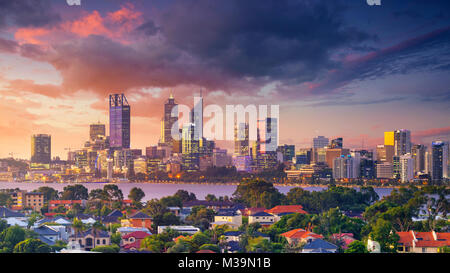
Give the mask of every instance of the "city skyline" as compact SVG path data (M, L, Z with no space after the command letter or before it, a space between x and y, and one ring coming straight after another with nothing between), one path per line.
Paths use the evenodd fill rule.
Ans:
M164 103L172 93L177 103L190 104L195 93L203 89L204 104L280 104L280 144L293 144L297 147L311 147L313 137L321 135L331 139L342 137L347 148L364 147L374 149L383 142L383 132L404 128L410 130L412 143L430 146L433 140L450 140L448 74L450 29L446 2L399 1L395 3L385 3L380 7L372 7L361 1L340 6L344 1L324 5L324 1L312 1L309 7L302 1L292 1L293 8L285 1L277 1L277 9L271 11L270 1L257 7L254 1L222 1L216 8L205 5L205 1L134 1L98 1L77 7L68 6L62 1L36 1L29 14L21 14L18 6L7 6L0 23L0 157L30 158L30 137L35 134L50 134L52 138L52 156L66 157L67 148L80 149L89 137L89 125L99 121L106 125L109 134L107 94L124 93L133 109L131 116L131 147L141 149L156 144L160 137L161 119L164 115ZM189 21L182 11L207 14L206 18L197 15ZM217 146L233 151L233 142ZM237 10L237 15L227 14L226 7ZM306 36L309 43L322 45L316 48L305 42ZM229 51L234 48L240 49L234 55ZM222 23L223 17L235 18ZM318 16L321 7L326 16ZM215 24L205 24L204 20L209 20ZM222 33L221 38L213 33Z

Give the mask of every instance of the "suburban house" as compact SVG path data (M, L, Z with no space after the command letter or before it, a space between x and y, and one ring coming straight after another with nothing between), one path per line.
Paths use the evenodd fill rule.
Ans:
M28 221L27 217L23 214L9 209L5 207L0 207L0 219L2 219L6 220L7 224L11 226L17 225L21 227L26 228L28 225Z
M333 233L332 238L337 241L341 241L343 243L342 247L343 249L347 249L349 244L356 240L353 236L355 236L351 233L337 233L339 234L334 234Z
M185 233L190 234L194 234L200 231L200 229L196 227L192 226L158 226L158 234L162 233L163 232L167 229L171 229L179 232L183 234Z
M242 215L240 212L232 210L219 210L218 214L214 217L214 222L210 223L210 227L214 229L215 226L226 225L232 228L237 228L242 225Z
M275 207L271 209L265 210L265 212L271 214L275 216L275 222L279 221L280 220L282 216L289 214L297 213L304 214L309 214L305 211L304 211L302 206L300 205L278 205L280 206L275 206Z
M110 235L108 232L100 230L95 230L91 228L86 231L82 231L74 232L74 234L70 235L69 240L69 242L77 242L83 250L90 250L96 247L109 245L111 244L110 239Z
M336 253L338 248L337 246L321 239L316 239L309 242L303 247L302 252L303 253Z
M130 227L120 227L117 229L117 233L118 232L123 236L130 233L138 231L146 232L147 233L152 234L148 228Z
M228 231L223 234L224 237L226 242L235 241L239 241L243 232L241 231Z
M250 224L255 223L259 223L263 226L269 226L276 222L276 216L273 215L269 213L262 211L258 212L256 212L248 216L248 223Z
M119 217L120 218L124 216L124 215L122 212L116 209L117 210L114 210L106 216L102 217L101 221L102 221L103 224L107 225L116 223L120 223Z
M323 236L303 229L295 229L281 234L280 236L281 236L285 237L289 244L296 244L300 242L306 243L319 239L323 238Z
M232 208L234 205L234 203L230 201L215 201L197 200L193 200L195 201L191 201L183 202L183 208L191 208L195 206L204 206L207 208L217 211L221 209Z
M437 233L433 231L429 232L416 232L412 230L408 232L397 232L400 238L398 243L398 247L397 251L401 253L438 253L438 248L446 246L450 246L450 233Z
M141 241L145 238L152 235L153 234L141 231L137 231L135 232L129 233L123 236L122 237L122 243L121 248L125 249L126 250L132 250L130 251L138 250L140 249Z
M121 226L126 227L141 227L151 229L152 227L152 221L151 217L146 214L142 212L139 211L135 213L124 219L121 220Z
M263 212L267 209L263 208L246 208L242 210L242 214L245 216L250 216L252 214L259 212Z
M58 226L42 225L32 230L38 234L38 239L48 244L49 245L54 245L56 241L60 240L65 241L69 240L68 239L68 234L66 231L66 227L64 226Z
M49 207L48 205L49 211L51 211L55 210L59 207L63 207L68 210L72 209L75 204L81 205L79 206L81 207L85 207L86 205L86 200L50 200L49 203Z

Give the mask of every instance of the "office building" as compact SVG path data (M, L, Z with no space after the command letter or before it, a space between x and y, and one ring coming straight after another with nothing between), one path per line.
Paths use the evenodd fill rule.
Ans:
M183 125L182 132L182 154L183 168L188 171L198 170L199 166L200 148L200 141L197 139L195 139L196 125L192 123L188 123Z
M332 139L331 144L330 143L329 148L334 149L343 148L343 138L339 137L341 138Z
M402 183L409 182L413 180L414 178L414 159L411 154L406 154L401 156L400 157L400 178Z
M329 144L329 139L324 137L325 136L318 136L318 137L313 139L313 148L323 148L328 146Z
M449 178L449 143L442 141L433 141L432 144L431 168L431 176L433 180L441 180L444 178Z
M402 130L398 130L394 131L394 150L395 156L400 156L409 153L411 153L411 133L409 130L401 129Z
M355 163L355 159L353 158L349 155L342 155L342 156L335 158L334 158L332 167L333 169L333 178L336 179L350 179L357 178L357 169Z
M294 160L295 156L295 145L288 145L286 144L278 147L278 151L281 152L282 156L282 161L284 162L288 162L288 161L292 162Z
M172 135L172 130L174 129L177 134L178 134L178 128L173 128L175 124L177 123L178 117L178 112L176 107L178 104L176 103L172 94L171 93L169 98L164 105L164 116L162 120L161 137L161 143L172 144L174 140L173 136Z
M343 156L349 155L349 149L335 148L334 149L326 148L325 151L325 158L327 164L331 169L333 166L333 160L343 155L345 155Z
M247 123L239 123L236 127L235 125L234 144L235 145L234 154L237 155L244 156L249 155L249 124Z
M106 133L105 124L97 123L95 124L91 124L90 127L90 141L94 142L98 139L102 139L106 138Z
M416 144L412 146L412 152L411 154L414 159L415 164L414 168L414 172L415 174L422 173L420 174L426 173L426 157L427 147L424 145L420 144Z
M394 151L394 146L388 145L377 145L376 151L377 159L378 162L388 162L392 164L393 163Z
M392 163L388 162L381 162L383 163L379 163L376 165L377 171L377 178L380 179L392 179L393 177L393 167Z
M31 141L31 161L32 167L36 166L49 166L49 165L51 161L51 136L46 134L36 134L38 135L33 135Z
M109 96L110 125L110 147L115 150L118 149L129 149L130 147L130 106L124 94L113 94Z

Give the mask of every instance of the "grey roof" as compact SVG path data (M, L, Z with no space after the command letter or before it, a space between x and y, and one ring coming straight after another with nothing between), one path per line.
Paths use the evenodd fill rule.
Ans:
M337 246L321 239L316 239L304 246L303 249L337 249Z
M34 229L34 232L38 233L38 234L43 236L45 235L49 236L50 235L58 235L58 232L52 229L47 226L44 225Z
M50 245L54 245L55 243L54 241L50 240L45 237L40 235L39 237L38 235L38 239L42 241L42 242L47 244Z
M151 219L151 217L144 213L139 211L128 217L130 219Z
M225 232L224 235L227 236L239 236L244 233L240 231L227 231L229 232Z
M0 218L20 217L25 217L25 215L21 213L17 212L16 212L5 207L0 207Z
M110 217L122 217L124 216L122 212L116 209L114 210L106 216Z
M234 216L238 215L237 211L233 210L219 210L217 214L217 216Z
M263 211L259 211L261 212L256 212L250 215L253 216L272 216L273 218L273 215Z
M321 248L317 248L319 249L314 249L310 251L307 252L309 253L333 253L332 251L328 251L328 250Z

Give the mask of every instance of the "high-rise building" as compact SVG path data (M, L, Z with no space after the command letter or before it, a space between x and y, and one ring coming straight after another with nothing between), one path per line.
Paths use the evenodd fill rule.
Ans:
M342 155L342 156L334 158L332 167L333 169L333 178L337 179L350 178L357 178L357 171L354 158L353 158L349 155Z
M411 154L407 154L400 156L400 176L401 182L405 183L406 182L410 182L414 177L414 159Z
M100 139L104 139L106 136L105 124L97 123L95 124L91 124L90 127L90 140L94 142L95 140Z
M295 145L288 145L286 144L278 147L278 151L282 153L283 161L283 162L287 162L288 161L292 162L295 156Z
M384 145L387 146L394 146L395 144L394 131L388 131L390 132L385 132L384 135Z
M203 100L202 93L200 93L200 97L194 97L194 106L192 110L191 111L190 122L195 125L194 130L195 128L194 135L194 139L200 141L200 145L203 140Z
M183 125L182 132L182 156L183 166L187 171L191 171L199 169L200 146L200 141L197 139L195 139L196 125L192 123L188 123Z
M249 155L249 127L248 123L240 123L235 127L234 142L235 149L234 150L234 154L244 156Z
M324 137L325 136L318 136L318 137L313 139L313 148L323 148L328 146L329 144L329 139Z
M352 157L357 158L359 158L359 177L366 179L372 179L376 177L375 166L374 162L373 153L372 151L364 150L356 150L351 152Z
M331 168L333 167L333 160L343 155L348 155L349 153L349 149L336 148L332 149L327 148L325 152L326 160L327 165Z
M377 171L377 178L382 179L392 179L393 177L393 167L392 163L388 162L383 162L376 165Z
M343 139L341 136L340 138L332 139L331 144L328 146L332 149L344 148L343 147Z
M409 130L401 129L399 130L394 131L394 148L395 156L400 156L409 153L411 153L411 133Z
M31 139L31 161L32 165L35 165L50 164L51 160L51 136L46 134L36 134L38 135L33 135Z
M174 112L175 111L174 109L177 105L172 94L171 94L169 98L164 105L164 116L162 120L161 141L162 143L171 144L172 144L174 139L172 135L172 130L175 123L177 122L178 118L178 112ZM173 112L174 115L173 117L172 115L172 111Z
M278 122L277 118L273 118L269 117L264 120L258 120L258 128L260 136L260 152L264 153L265 152L276 152L278 147Z
M415 174L419 173L426 173L426 156L427 148L425 145L419 144L415 144L412 148L412 152L411 154L414 159L415 164L414 169Z
M433 141L432 144L431 175L433 180L440 180L444 178L449 178L449 143L442 141Z
M311 163L312 159L312 149L308 148L303 148L296 151L293 164L294 163L298 168L302 165L308 165Z
M386 162L393 163L394 150L394 146L388 145L377 145L376 153L377 157L377 161L380 163L381 162Z
M109 96L110 124L110 147L113 149L119 149L123 148L126 149L130 148L130 106L124 94L113 94Z

